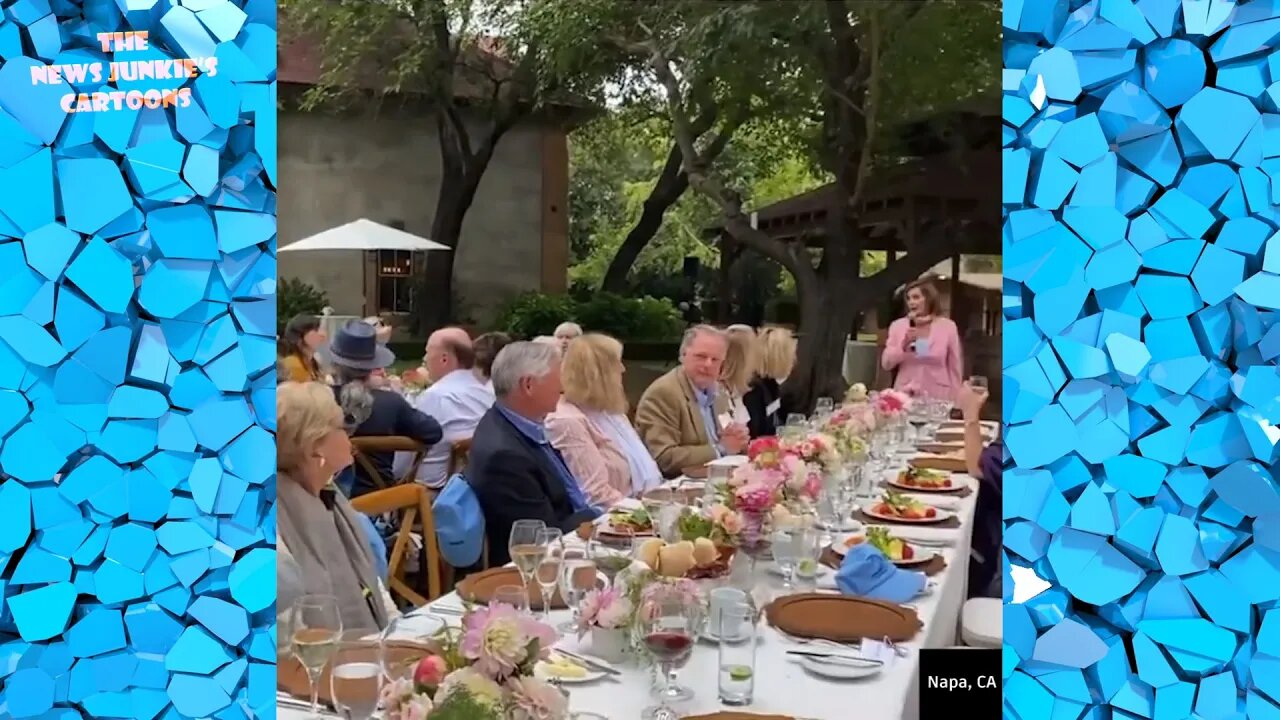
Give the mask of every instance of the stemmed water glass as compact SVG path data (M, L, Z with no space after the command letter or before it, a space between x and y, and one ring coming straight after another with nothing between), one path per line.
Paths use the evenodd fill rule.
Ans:
M658 704L645 710L643 716L655 720L677 717L669 704L689 699L693 696L693 692L676 684L677 670L688 662L702 619L702 607L675 587L658 586L649 591L640 608L640 630L646 649L658 664L664 680L663 686L658 695Z
M817 400L815 405L814 416L815 420L820 423L825 422L834 413L835 405L834 399L829 397L822 397Z
M334 707L340 715L348 720L367 720L372 717L378 705L383 679L379 642L368 638L364 631L358 631L341 639L333 656L330 678L330 689Z
M513 524L510 532L508 548L510 557L520 574L522 583L528 593L530 583L545 554L546 546L539 543L539 533L547 527L542 520L518 520Z
M551 603L559 581L561 564L564 551L563 534L559 528L546 527L539 531L537 538L538 544L544 548L544 553L535 571L535 577L541 591L543 615L544 620L549 619Z
M327 664L336 651L343 628L339 611L337 598L331 595L304 595L295 602L290 619L293 653L306 670L310 687L311 713L314 718L320 718L319 707L319 680Z
M594 559L581 549L565 548L560 568L560 595L573 612L573 619L559 625L556 630L566 634L576 631L579 619L581 603L589 592L607 585L609 581L599 570Z
M632 533L617 535L602 532L598 527L586 546L588 556L595 564L600 573L608 580L610 587L614 584L618 574L633 564L633 548L636 542L636 536Z

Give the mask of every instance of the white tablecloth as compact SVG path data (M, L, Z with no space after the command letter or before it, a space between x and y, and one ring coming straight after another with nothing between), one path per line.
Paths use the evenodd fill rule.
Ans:
M902 645L908 653L876 676L854 681L837 682L811 675L784 653L791 649L826 650L814 645L803 646L777 633L772 627L762 624L756 658L754 702L745 710L756 713L777 713L807 720L843 720L855 716L862 720L918 720L917 680L920 648L942 648L956 644L961 610L966 597L967 576L977 483L972 483L975 491L961 501L958 513L962 524L959 530L929 532L954 539L954 546L940 550L948 563L944 572L932 578L937 585L932 593L912 602L925 626L913 641ZM589 684L568 686L572 711L597 713L614 720L638 720L642 709L652 705L650 670L632 664L618 668L623 672L618 680L602 680ZM680 683L696 692L694 699L675 707L682 715L709 713L724 709L717 698L717 646L699 642L687 666L679 674ZM564 648L589 653L589 637L580 648L574 636L561 640ZM282 707L278 716L284 720L305 720L307 713ZM777 590L781 580L764 570L759 574ZM442 597L440 602L456 608L460 603L455 593ZM569 611L551 613L554 624L569 619ZM457 618L446 618L456 625Z

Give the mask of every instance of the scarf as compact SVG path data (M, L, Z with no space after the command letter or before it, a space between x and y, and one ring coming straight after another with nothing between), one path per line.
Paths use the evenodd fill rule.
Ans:
M282 471L278 473L277 525L279 537L297 564L305 593L336 596L344 630L353 629L382 630L388 621L369 545L348 500L331 487L325 489L318 498Z
M660 485L663 481L662 473L634 428L624 415L584 410L587 419L592 423L619 448L628 463L633 495L637 496Z

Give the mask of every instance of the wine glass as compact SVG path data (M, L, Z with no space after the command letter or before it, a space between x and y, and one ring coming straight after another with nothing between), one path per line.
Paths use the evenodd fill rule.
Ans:
M573 619L557 626L557 630L566 634L576 631L580 615L580 606L588 592L607 585L609 581L599 570L595 560L582 550L573 548L566 548L561 564L560 575L560 595L565 602L573 611Z
M780 434L783 439L791 439L804 434L808 423L807 419L803 414L793 413L787 416L785 423Z
M344 636L339 642L331 662L330 687L333 704L339 715L350 720L369 720L377 708L383 680L379 642L368 639L366 631L358 631L349 636Z
M560 529L548 527L541 530L538 535L538 544L545 548L544 554L535 571L535 577L541 592L543 619L549 619L551 605L559 579L559 573L564 549L563 540L563 534Z
M635 539L634 534L630 533L621 536L603 533L597 528L596 532L586 545L586 556L592 560L601 574L605 576L611 587L614 583L618 574L633 564L632 549Z
M503 585L495 589L490 599L490 605L504 604L513 607L518 611L527 611L530 607L530 600L527 586Z
M669 704L691 699L693 692L676 684L677 670L689 660L701 620L701 607L674 587L655 587L649 591L640 608L640 629L646 649L659 665L665 681L658 697L658 705L645 709L643 716L654 720L677 716Z
M304 595L294 603L290 620L294 655L306 670L310 686L311 713L313 717L320 718L319 707L319 680L326 665L335 652L343 629L339 612L337 598L331 595Z
M834 399L829 397L820 397L816 402L814 414L815 418L821 422L826 420L833 414L835 407Z
M545 546L538 543L538 533L546 527L544 522L540 520L518 520L513 524L510 532L508 545L510 558L520 573L521 579L527 590L538 565L545 553Z

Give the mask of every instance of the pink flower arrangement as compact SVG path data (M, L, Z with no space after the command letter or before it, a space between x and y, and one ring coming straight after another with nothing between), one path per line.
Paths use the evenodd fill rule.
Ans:
M904 393L890 388L877 392L872 401L872 405L878 417L893 419L903 416L910 408L912 401L910 397Z
M722 529L725 535L730 538L734 537L741 533L744 527L744 522L740 514L722 503L717 503L710 508L709 512L712 523Z
M465 631L461 644L462 655L472 661L476 670L496 680L504 679L523 667L530 666L544 655L558 637L554 629L509 605L495 604L469 614L464 622Z
M438 637L442 648L439 655L429 655L418 660L408 675L392 680L383 687L381 698L386 720L427 720L439 716L474 718L478 720L567 720L567 698L555 687L533 676L534 666L547 655L557 636L552 628L538 621L531 615L507 605L497 604L466 614L462 627L445 630Z
M782 442L778 438L769 436L758 438L750 443L747 450L748 460L759 467L775 467L781 460L785 452Z
M761 481L756 481L741 486L734 493L735 507L742 512L759 513L767 511L773 507L778 501L777 486Z
M556 688L540 680L530 677L513 677L505 683L510 699L507 717L511 720L558 720L568 715L568 698Z
M580 607L578 633L580 638L585 635L594 627L605 629L619 629L629 624L634 610L630 601L620 588L614 587L601 590L593 590L585 596Z
M833 472L838 468L842 461L837 440L828 434L810 434L803 439L784 442L782 446L784 452L801 460L808 464L817 466L826 472Z

